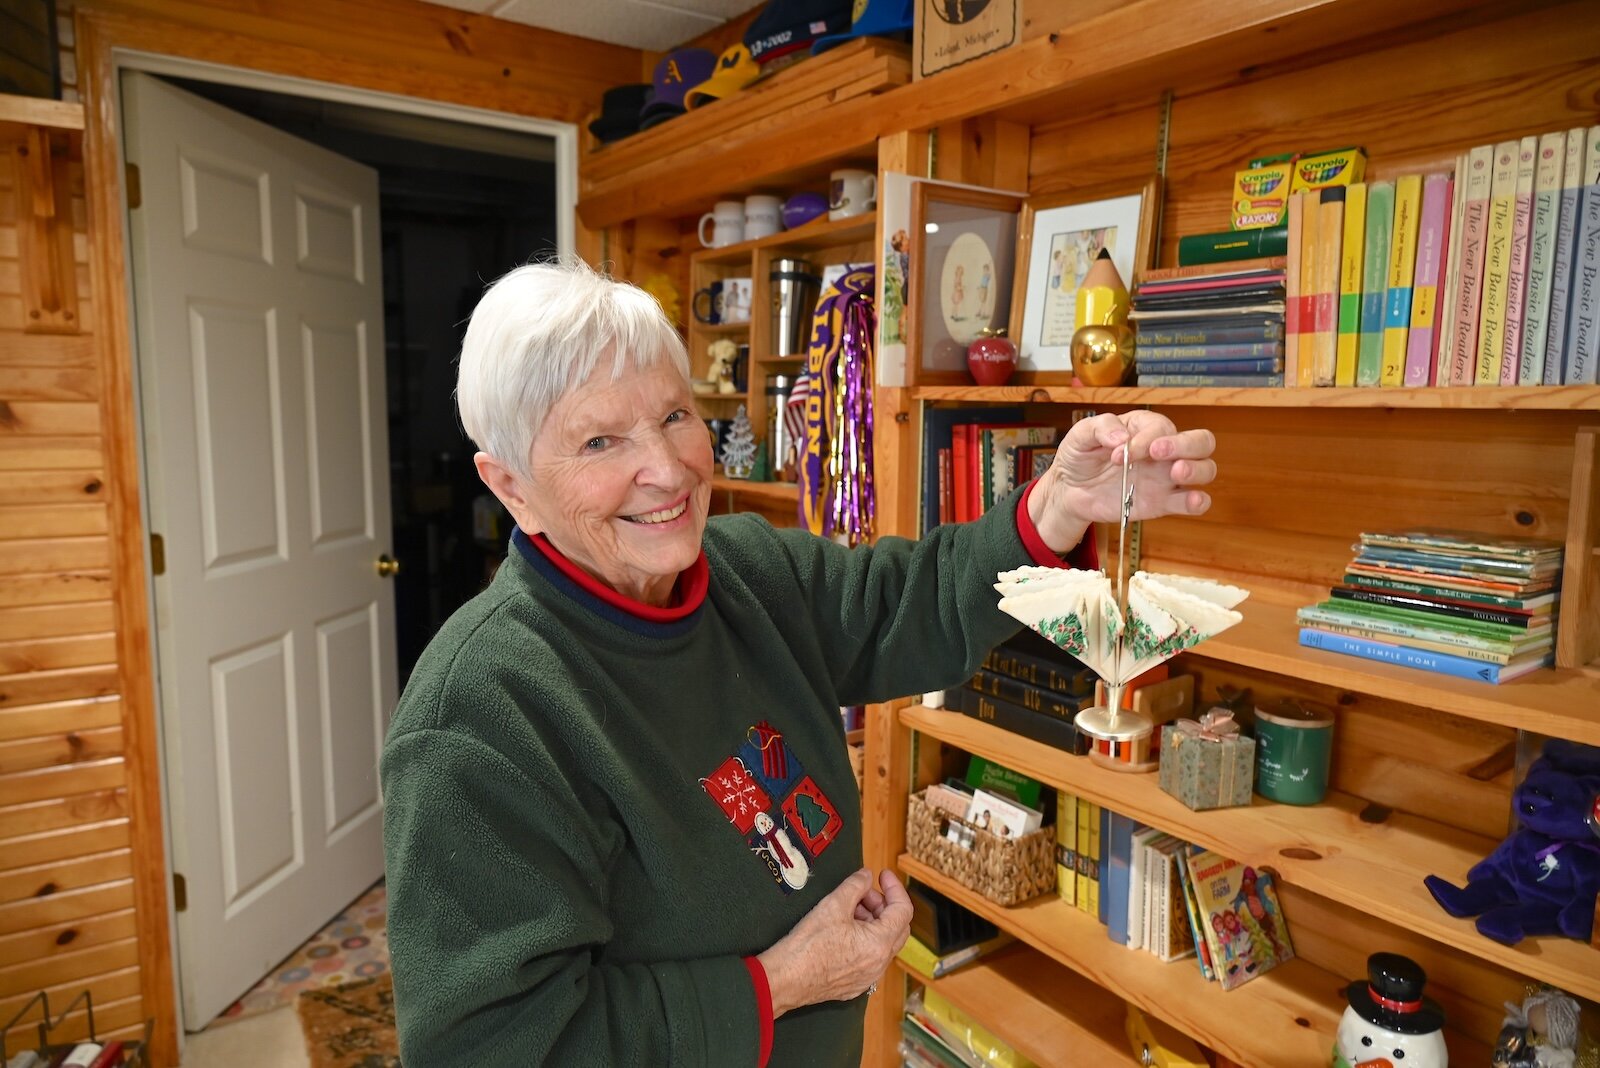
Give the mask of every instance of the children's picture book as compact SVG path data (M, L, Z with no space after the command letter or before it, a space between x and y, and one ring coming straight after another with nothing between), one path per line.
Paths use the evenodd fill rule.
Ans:
M1206 849L1187 858L1202 928L1218 980L1225 989L1231 989L1258 976L1295 955L1271 875Z

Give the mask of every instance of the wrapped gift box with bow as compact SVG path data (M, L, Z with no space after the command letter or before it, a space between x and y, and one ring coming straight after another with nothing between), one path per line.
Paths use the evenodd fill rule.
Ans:
M1164 729L1159 778L1161 788L1195 810L1251 804L1255 740L1240 733L1231 713L1224 709L1211 709L1197 720L1181 719Z

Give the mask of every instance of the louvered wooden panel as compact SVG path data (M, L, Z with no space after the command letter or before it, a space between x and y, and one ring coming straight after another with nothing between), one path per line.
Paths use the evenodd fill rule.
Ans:
M0 743L16 739L41 736L52 732L71 732L120 725L122 712L120 703L115 697L106 697L0 709Z
M133 901L131 880L103 883L81 889L66 891L40 898L0 905L0 934L11 934L31 928L99 914L131 906Z
M124 848L50 863L0 870L0 904L45 896L65 891L76 890L131 876L131 861L129 850Z
M4 813L4 807L17 803L52 799L124 785L126 768L119 757L56 768L49 768L0 776L0 813Z
M121 754L123 750L121 724L89 730L75 730L0 743L0 774L38 768L69 765L80 761Z
M136 932L134 909L125 909L88 918L37 928L0 938L0 960L17 962L49 956L67 947L84 948L133 937Z
M110 573L102 567L58 573L47 573L0 575L0 609L22 606L55 605L100 602L110 593Z
M129 828L125 816L112 819L47 827L0 840L0 848L5 849L8 863L19 865L37 864L119 848L129 843ZM9 823L22 814L38 817L47 816L69 819L81 798L103 801L105 805L121 804L122 792L103 792L0 810L0 824Z
M97 1033L108 1030L101 1022L99 1007L134 997L139 993L137 967L117 967L86 979L77 978L42 988L50 995L53 1010L58 1006L63 1009L70 1000L87 988L95 1000ZM26 1002L26 995L14 995L0 1000L0 1013L8 1016Z

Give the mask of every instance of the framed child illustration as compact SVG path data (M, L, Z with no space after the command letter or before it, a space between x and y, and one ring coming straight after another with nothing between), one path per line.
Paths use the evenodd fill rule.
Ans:
M910 233L909 300L906 317L907 383L911 385L971 385L966 357L967 346L982 335L1003 330L1011 320L1017 240L1017 219L1024 199L1017 195L920 183L913 190Z
M1019 231L1019 266L1009 332L1018 349L1018 382L1069 384L1072 378L1070 344L1075 328L1077 290L1102 248L1110 251L1114 265L1124 284L1131 289L1138 273L1155 265L1157 228L1161 210L1160 179L1154 176L1140 182L1029 199L1023 207Z

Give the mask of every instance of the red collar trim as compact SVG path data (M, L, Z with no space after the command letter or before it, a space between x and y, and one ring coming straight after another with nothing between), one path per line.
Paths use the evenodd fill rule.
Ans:
M709 567L703 550L689 567L678 575L667 607L655 607L625 596L603 584L575 564L551 544L543 534L535 534L528 539L552 565L583 590L610 606L647 622L668 623L680 621L693 614L703 604L709 585Z

